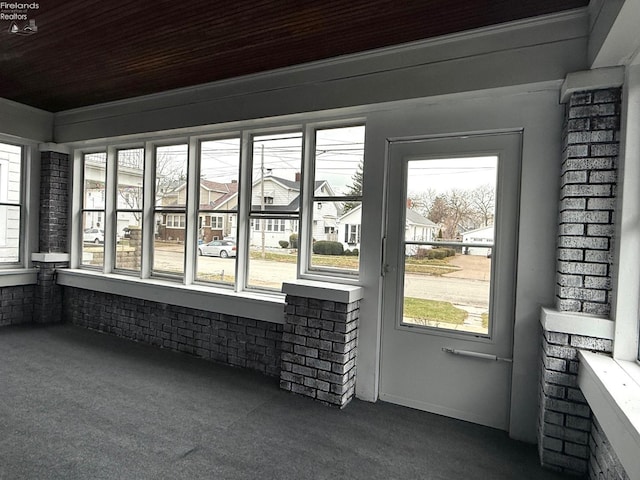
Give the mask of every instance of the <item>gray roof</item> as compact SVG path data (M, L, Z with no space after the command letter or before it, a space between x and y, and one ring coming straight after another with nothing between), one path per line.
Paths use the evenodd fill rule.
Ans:
M406 214L406 220L411 223L415 224L428 226L437 227L437 225L432 221L411 209L407 209Z

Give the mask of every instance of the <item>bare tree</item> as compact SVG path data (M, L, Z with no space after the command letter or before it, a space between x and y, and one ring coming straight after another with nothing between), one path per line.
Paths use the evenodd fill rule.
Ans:
M475 227L488 226L493 223L493 220L495 212L495 190L493 186L489 184L485 184L475 188L470 192L471 200L471 204L479 219L479 223L481 223Z
M411 206L411 208L425 217L430 218L432 208L433 208L437 195L438 197L436 190L432 188L427 189L419 192L415 192L409 195L409 199Z
M132 149L118 151L118 183L117 187L118 207L129 211L136 222L140 222L143 205L143 175L145 163L143 149ZM155 163L156 169L155 186L156 202L161 202L164 197L174 191L187 180L184 171L184 161L182 153L161 151L157 153Z

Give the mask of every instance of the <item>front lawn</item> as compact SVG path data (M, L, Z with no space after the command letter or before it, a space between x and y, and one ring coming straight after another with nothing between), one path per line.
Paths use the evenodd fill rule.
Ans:
M440 301L409 297L404 297L404 303L403 316L412 319L410 323L425 324L429 322L439 322L457 325L462 324L469 314L465 311L455 307L449 302Z

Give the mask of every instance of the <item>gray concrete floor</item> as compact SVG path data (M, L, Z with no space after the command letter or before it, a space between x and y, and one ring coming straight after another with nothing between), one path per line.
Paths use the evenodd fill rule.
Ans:
M535 447L510 440L503 432L381 402L374 404L355 400L342 411L279 390L277 380L247 371L223 366L63 324L46 327L0 327L0 479L404 479L543 479L548 480L566 478L538 466Z

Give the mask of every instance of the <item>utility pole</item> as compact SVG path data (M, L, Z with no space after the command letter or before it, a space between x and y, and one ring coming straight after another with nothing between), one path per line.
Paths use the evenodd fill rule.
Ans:
M261 146L261 211L265 211L264 183L264 142ZM265 222L264 218L260 218L261 236L261 256L264 260L265 256Z

